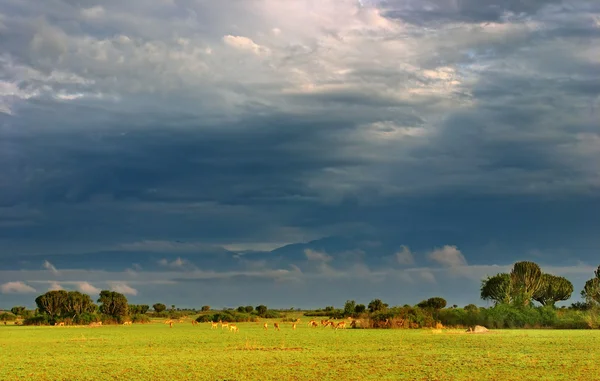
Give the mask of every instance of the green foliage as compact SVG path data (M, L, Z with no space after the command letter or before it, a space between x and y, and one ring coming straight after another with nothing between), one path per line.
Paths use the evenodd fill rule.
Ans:
M279 311L273 310L267 310L264 314L260 315L261 317L269 319L276 319L281 317L281 315Z
M598 268L594 273L595 277L591 279L586 282L584 288L581 292L581 295L589 305L600 305L600 265Z
M22 306L16 306L11 308L11 311L14 315L21 316L22 314L26 309L26 307Z
M586 302L573 302L569 308L570 309L580 311L586 311L591 309L592 307L592 305Z
M40 311L47 314L52 318L63 315L65 311L65 306L67 302L68 296L67 291L61 290L56 291L50 291L44 294L37 297L35 301Z
M519 305L529 305L533 297L543 285L543 280L541 268L536 263L527 261L522 261L514 264L513 268L510 274L511 280L511 287L513 295L513 301Z
M464 307L464 309L465 311L470 312L476 312L480 309L475 305L473 304L469 304Z
M156 313L160 313L166 310L166 305L162 303L154 303L152 307Z
M373 313L374 312L380 311L384 311L388 306L389 305L384 303L379 299L373 299L368 305L369 312Z
M129 310L130 314L134 315L137 314L146 314L150 308L149 305L136 305L130 304L129 306Z
M38 326L43 325L50 325L51 323L51 317L47 314L39 314L26 318L23 322L24 325L34 325Z
M16 320L16 316L14 314L5 312L0 314L0 321L6 322L7 321L14 321Z
M244 306L239 306L236 310L237 312L244 313L246 312L246 307Z
M205 305L201 307L201 311L203 312L207 312L210 311L211 308L209 307L211 306Z
M253 322L258 320L256 316L250 314L244 313L240 313L236 311L223 311L210 315L204 315L200 316L195 320L198 322L220 322L218 321L227 322Z
M245 307L245 312L248 313L248 314L253 312L254 311L254 307L249 305Z
M353 300L347 300L344 306L343 315L346 316L351 316L356 313L355 312L356 306L356 302Z
M544 306L554 306L556 302L566 300L570 298L574 288L571 282L564 277L556 276L549 274L542 274L542 285L534 295L532 298Z
M429 308L435 310L439 310L445 307L447 303L446 300L440 297L433 297L419 303L417 307L424 308Z
M494 276L486 278L482 281L481 290L481 299L493 301L496 304L509 303L511 299L511 279L509 274L501 273Z
M264 315L267 311L268 310L267 306L263 305L258 305L260 306L256 306L255 308L259 316L264 316Z
M356 304L354 312L357 314L361 314L365 312L366 310L366 306L363 304Z
M134 323L141 324L146 323L150 323L150 318L145 314L137 313L139 314L133 314L131 317L131 321Z
M101 304L99 309L102 314L109 316L118 320L120 318L129 314L127 298L123 294L113 291L105 290L101 290L100 297L97 302Z

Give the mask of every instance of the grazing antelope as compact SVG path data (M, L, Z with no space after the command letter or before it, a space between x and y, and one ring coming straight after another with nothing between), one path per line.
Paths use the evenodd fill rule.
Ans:
M264 323L264 325L263 326L265 330L268 330L268 323Z
M230 332L238 333L239 332L239 328L234 324L230 324L229 327Z
M222 321L221 326L222 329L226 327L229 327L229 323L227 322L223 322Z
M132 325L132 321L126 321L122 324L125 326L128 325Z
M199 323L195 320L191 320L193 321L191 322L193 326L198 324Z
M299 319L298 317L296 320L296 323L300 323L301 321L300 317Z
M346 329L346 322L344 321L340 322L335 326L336 331L338 329Z
M218 329L218 324L220 323L216 322L211 322L211 329Z
M312 321L311 324L312 327L314 328L318 328L318 323L316 321Z
M180 323L184 323L184 320L183 319L179 319L178 322Z
M171 320L167 320L163 323L166 324L172 325L173 323L173 321Z
M56 321L55 326L65 326L65 323L63 322L57 322Z
M278 331L280 331L280 328L279 323L274 323L273 326L274 324L274 329Z
M310 327L315 326L313 325L317 323L316 322L315 320L311 320L308 322L308 326L312 326Z

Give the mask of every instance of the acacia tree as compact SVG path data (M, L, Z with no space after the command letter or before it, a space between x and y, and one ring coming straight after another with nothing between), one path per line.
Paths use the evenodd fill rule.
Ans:
M360 314L365 312L366 310L366 306L363 304L358 304L357 306L356 304L354 311L356 314Z
M440 297L433 297L419 303L417 306L421 308L429 308L434 310L438 310L442 309L447 305L447 301L444 299Z
M117 318L128 315L129 311L127 298L122 294L114 291L102 290L100 294L100 298L98 299L98 303L101 303L100 310L103 314L111 316Z
M542 274L542 285L533 296L532 298L544 306L554 306L556 302L566 300L570 298L574 289L572 283L568 280L566 278L549 274Z
M254 307L252 306L246 306L245 308L245 312L248 313L250 313L254 311Z
M600 265L594 273L595 277L587 281L582 291L581 290L581 295L586 301L590 305L600 305Z
M166 310L166 305L161 303L157 303L152 306L155 312L160 313Z
M201 307L201 311L204 312L210 311L210 306L206 305L205 305Z

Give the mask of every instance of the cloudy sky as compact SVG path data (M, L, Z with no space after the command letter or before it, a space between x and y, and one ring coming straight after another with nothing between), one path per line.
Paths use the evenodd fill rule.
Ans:
M263 303L273 307L307 307L340 306L349 298L365 304L377 296L392 305L413 304L428 296L443 296L452 304L478 303L480 278L508 269L516 260L534 260L546 271L566 276L575 284L574 300L600 260L600 2L593 0L154 0L1 0L0 23L0 308L22 303L32 307L35 296L51 289L79 290L92 294L107 288L125 293L131 302L220 307Z

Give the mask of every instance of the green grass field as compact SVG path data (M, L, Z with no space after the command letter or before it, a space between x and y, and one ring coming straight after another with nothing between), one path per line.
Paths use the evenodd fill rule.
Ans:
M460 331L444 330L440 333L429 330L333 330L329 328L308 328L305 319L294 332L290 323L282 323L281 332L263 330L262 323L239 323L240 332L236 334L221 329L211 330L210 324L204 323L194 326L189 322L175 324L173 328L157 322L147 325L90 327L40 327L0 326L0 380L382 380L600 380L600 331L521 330L497 331L487 334L465 334Z

